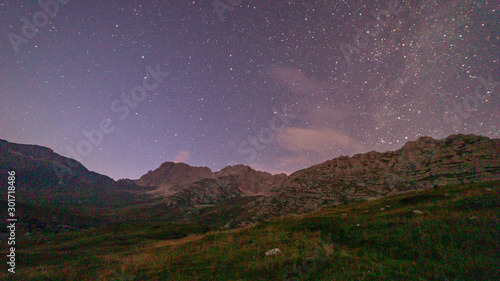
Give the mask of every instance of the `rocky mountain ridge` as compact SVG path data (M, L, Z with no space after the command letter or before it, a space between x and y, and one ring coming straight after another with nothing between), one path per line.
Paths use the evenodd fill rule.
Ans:
M170 205L194 205L215 204L235 197L256 196L267 196L271 195L271 187L282 186L286 179L286 174L275 175L265 172L255 170L248 166L242 165L228 166L217 172L213 172L207 167L192 167L183 163L165 162L158 169L149 172L134 182L140 186L153 188L149 193L166 199L163 201Z
M161 196L167 196L172 195L181 190L184 186L189 186L200 180L212 177L212 171L206 167L193 167L183 163L165 162L158 168L153 171L150 171L139 179L135 181L136 184L143 187L150 186L156 187L151 193Z
M25 178L30 176L40 170L44 170L57 178L59 182L68 177L86 181L103 181L109 184L115 181L108 177L88 170L80 163L73 159L64 157L54 152L52 149L42 146L11 143L0 139L0 169L2 173L9 169L23 172L26 171Z
M111 212L123 206L140 203L130 184L115 181L107 176L90 171L81 164L75 160L61 156L49 148L35 145L18 144L0 140L0 178L7 180L8 171L15 171L15 201L19 225L25 232L57 232L90 227L106 224L116 219ZM7 199L7 188L0 190L2 201Z
M422 137L415 141L409 142L399 150L380 153L374 151L349 157L342 156L294 173L289 176L285 185L272 199L278 202L273 203L268 199L263 205L277 205L282 206L278 213L311 211L359 200L367 200L399 192L444 186L450 184L500 180L500 139L490 139L482 136L457 134L442 140L436 140L429 137Z
M158 169L149 172L137 180L121 180L116 182L108 177L89 171L77 161L63 157L46 148L38 146L15 144L0 140L0 170L4 175L7 170L14 169L19 173L20 184L19 195L22 202L42 202L45 207L55 204L88 210L87 206L92 209L115 208L143 200L147 209L142 212L147 219L148 213L160 220L176 221L180 219L187 220L196 218L201 222L216 220L223 225L240 226L250 222L285 214L308 212L361 200L369 200L400 192L437 187L452 184L500 180L500 139L491 139L482 136L457 134L438 141L426 136L410 142L397 151L363 153L350 157L342 156L296 172L288 176L284 174L274 175L243 165L229 166L215 173L206 167L192 167L183 163L164 162Z
M271 174L254 170L244 165L229 166L214 174L207 168L190 167L195 170L204 169L206 178L194 180L185 186L178 182L177 191L163 200L170 206L192 207L217 204L236 198L248 197L252 198L241 209L253 214L256 219L291 213L298 213L316 210L360 200L370 200L398 192L443 186L450 184L500 180L500 140L480 136L457 134L438 141L429 137L422 137L415 141L410 141L399 150L384 152L370 152L349 157L342 156L294 173L289 176ZM152 175L161 174L161 171L153 171ZM168 164L169 168L179 164Z

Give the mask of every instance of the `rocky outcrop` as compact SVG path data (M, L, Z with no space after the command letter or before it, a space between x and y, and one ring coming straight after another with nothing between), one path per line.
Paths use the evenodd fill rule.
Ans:
M191 167L185 164L168 162L163 164L160 168L143 176L137 183L144 186L156 186L153 192L163 197L167 205L193 209L194 206L219 204L236 198L252 197L243 208L249 213L255 214L256 219L291 213L298 213L320 209L360 200L368 200L399 192L443 186L450 184L497 180L500 179L500 140L474 135L454 135L442 140L436 140L429 137L422 137L406 144L399 150L381 153L374 151L349 157L342 156L294 173L289 176L284 174L274 175L256 170L244 165L229 166L214 174L208 168Z
M218 178L232 177L237 184L242 193L242 196L256 196L260 195L269 196L273 194L272 190L283 186L287 178L286 174L273 175L269 173L255 170L248 166L243 165L227 166L219 172L215 173L215 177Z
M500 179L500 140L473 135L459 135L450 136L442 140L435 140L429 137L422 137L415 141L409 142L400 149L396 151L380 153L374 151L349 157L342 156L294 173L289 176L284 187L278 191L274 201L282 207L279 213L310 211L346 203L358 200L365 200L403 191L437 187L450 184L497 180ZM270 200L265 200L264 205L273 204Z
M137 180L121 180L116 182L108 177L89 171L77 161L60 156L48 148L32 145L15 144L0 140L0 174L6 179L8 170L16 170L17 193L19 202L37 207L56 206L67 206L84 214L96 210L110 218L114 216L111 210L135 204L145 204L151 213L171 219L191 219L197 215L202 223L208 218L224 225L231 221L231 225L239 225L283 214L307 212L360 200L367 200L405 191L437 187L452 184L500 180L500 140L474 135L453 135L441 140L424 137L406 144L399 150L387 152L370 152L349 157L342 156L294 173L289 176L283 174L273 175L243 165L229 166L215 173L206 167L192 167L183 163L166 162L157 169L149 172ZM71 221L72 227L78 227L79 218ZM156 198L142 195L152 193ZM168 217L169 212L176 214Z
M190 186L194 183L203 179L212 178L212 171L207 167L193 167L183 163L165 162L159 168L144 175L138 180L134 182L140 186L149 187L153 186L157 188L151 192L160 196L167 196L172 195L186 187Z
M192 167L183 163L166 162L157 169L149 172L138 180L134 182L141 186L155 187L150 193L166 198L163 200L170 206L176 205L183 206L189 206L211 204L219 203L236 197L257 196L263 195L268 197L272 194L271 190L283 185L287 177L285 174L275 175L268 173L254 170L248 166L242 165L228 166L218 172L213 173L208 167Z
M215 204L221 203L234 198L243 196L243 192L238 187L238 183L232 178L227 177L223 178L219 178L215 179L209 178L198 181L182 188L171 196L164 199L164 201L168 206L187 207L192 207Z

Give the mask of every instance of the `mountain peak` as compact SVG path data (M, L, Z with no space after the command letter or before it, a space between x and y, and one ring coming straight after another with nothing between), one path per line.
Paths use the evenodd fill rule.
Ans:
M189 184L195 182L204 178L208 178L212 177L212 171L207 167L193 167L187 164L181 162L177 163L173 162L163 162L158 169L151 171L141 177L136 183L141 186L160 186L167 189L172 187L178 184Z
M449 146L460 146L465 143L470 144L474 143L478 141L493 141L487 137L471 134L454 134L440 140L434 139L428 136L423 136L414 141L408 141L401 149L405 151L412 150L420 150L425 149L423 150L431 149L434 147L442 145Z

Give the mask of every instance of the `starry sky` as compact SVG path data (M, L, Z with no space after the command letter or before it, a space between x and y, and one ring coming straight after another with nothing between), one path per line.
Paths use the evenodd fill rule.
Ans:
M273 173L292 172L342 155L399 149L407 142L422 136L441 138L457 133L473 133L495 138L500 137L500 2L460 0L320 1L205 0L201 1L61 0L8 0L0 2L0 138L12 142L48 146L57 153L78 160L89 169L115 178L137 178L166 161L184 162L194 166L206 166L214 170L238 163Z

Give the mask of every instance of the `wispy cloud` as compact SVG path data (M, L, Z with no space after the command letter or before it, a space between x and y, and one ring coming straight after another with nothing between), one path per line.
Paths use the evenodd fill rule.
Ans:
M276 146L289 152L275 159L274 166L284 171L291 171L318 163L337 156L339 152L346 153L356 153L363 152L368 150L366 146L340 129L347 122L348 116L345 112L350 112L346 104L338 104L342 99L342 94L350 90L340 84L327 81L316 80L297 68L288 66L274 65L271 70L269 75L290 91L292 95L291 99L303 101L292 105L293 113L296 117L296 126L286 126L275 138Z
M324 153L338 148L358 150L365 150L365 146L355 139L350 137L345 134L330 128L308 128L310 129L294 128L288 127L283 130L282 133L277 136L278 142L285 148L291 151L298 152L311 152Z
M173 162L177 163L182 162L184 163L190 159L190 152L188 151L180 151L176 156L173 161Z
M290 174L298 170L311 166L338 156L340 151L344 155L348 154L360 153L368 151L368 147L357 140L347 135L333 129L324 127L320 128L310 128L306 129L300 128L286 127L282 132L276 135L276 149L287 151L276 157L260 159L249 164L252 168L270 172L274 174L281 173Z

